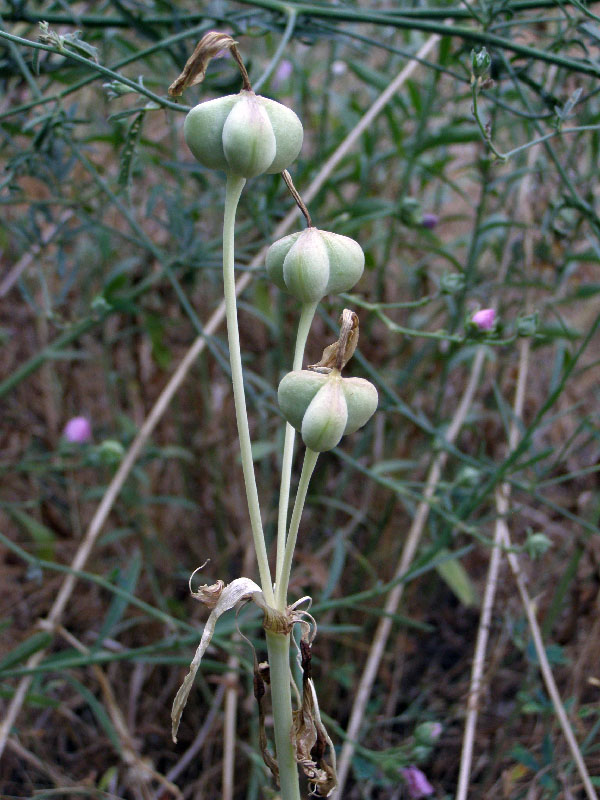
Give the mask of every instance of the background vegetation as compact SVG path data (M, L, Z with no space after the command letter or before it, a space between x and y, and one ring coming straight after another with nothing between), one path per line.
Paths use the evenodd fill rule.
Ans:
M222 621L173 746L170 739L170 706L207 614L188 594L188 575L208 558L203 580L254 575L222 325L207 323L221 302L220 225L224 180L195 163L181 140L185 105L239 90L239 76L227 58L212 63L205 83L174 103L165 94L201 35L216 27L236 36L257 89L295 108L305 126L305 146L292 174L318 226L360 240L368 267L352 299L331 298L310 334L308 359L316 362L344 304L360 312L361 340L352 371L376 382L382 403L374 421L318 462L303 523L291 592L312 595L319 627L313 666L322 709L341 748L372 640L382 647L343 798L409 797L401 768L419 763L437 798L455 797L474 650L486 586L497 585L481 687L469 798L588 798L542 676L525 610L538 616L547 656L593 783L599 785L599 591L598 265L599 31L595 8L577 0L478 0L460 5L380 2L315 3L277 2L0 2L0 141L3 169L0 178L1 608L0 691L5 712L0 786L3 796L253 798L268 796L270 783L259 758L248 646L236 637L233 616ZM240 320L259 488L271 539L275 528L282 427L274 395L279 379L289 368L297 304L265 282L261 251L293 204L278 175L253 179L241 202L237 257L246 280ZM64 424L77 414L91 419L94 439L83 446L64 442ZM415 65L380 113L362 130L359 121L408 63ZM465 322L478 307L495 307L499 323L491 334L477 334ZM420 749L413 732L424 720L442 723L438 742ZM196 348L178 390L154 406L194 342ZM491 68L473 87L471 49L486 46ZM509 532L516 571L534 603L522 602L506 553ZM258 633L258 620L250 610L238 618L247 637ZM221 786L234 753L235 790ZM320 171L336 151L342 156L329 176ZM226 732L237 699L237 739ZM428 48L420 66L407 60L424 44ZM496 579L487 572L492 552L499 553Z

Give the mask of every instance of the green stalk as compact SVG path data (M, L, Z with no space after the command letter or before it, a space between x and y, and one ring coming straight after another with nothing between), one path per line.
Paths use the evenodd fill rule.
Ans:
M287 594L291 569L291 564L301 517L305 502L309 482L318 458L318 453L306 447L304 460L293 510L282 564L281 577L276 586L276 608L281 609L286 608Z
M252 455L244 389L241 353L237 315L234 264L234 239L236 210L242 190L246 182L245 178L233 175L227 175L223 233L223 271L227 329L236 418L240 445L242 467L248 506L262 589L263 593L268 604L273 606L274 596L263 531Z
M281 480L278 519L277 546L276 577L276 588L280 583L286 540L287 520L295 435L295 430L290 424L286 423L281 472ZM298 326L293 364L293 371L301 370L305 347L308 335L316 309L317 303L303 305ZM277 606L278 610L283 611L286 606Z
M258 94L260 89L268 79L279 63L289 43L295 27L297 15L294 8L286 6L285 12L288 16L287 23L282 37L271 61L263 73L257 80L253 82L253 89Z
M292 714L289 655L290 635L277 634L267 630L266 636L270 677L270 683L276 752L279 774L281 800L300 800L298 770L291 738L292 722Z

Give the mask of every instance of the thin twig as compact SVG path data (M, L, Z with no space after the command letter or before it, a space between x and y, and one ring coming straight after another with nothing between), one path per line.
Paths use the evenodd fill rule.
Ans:
M284 181L293 198L306 220L308 228L312 227L312 222L310 214L305 204L295 186L292 179L291 175L287 169L280 173Z
M123 762L127 766L130 780L135 783L141 794L145 799L149 800L151 788L150 783L153 779L160 783L167 792L181 800L182 795L178 788L164 776L156 771L150 759L142 757L138 751L134 738L130 732L123 714L115 696L110 683L101 667L97 664L91 664L92 671L100 686L108 713L119 740L120 748L119 753ZM64 638L75 650L84 655L89 655L89 649L61 625L56 625L54 631Z
M237 716L238 694L238 680L239 658L235 655L231 655L228 660L228 671L225 676L226 687L224 713L223 746L222 789L221 794L222 800L233 800L234 792L234 776Z
M234 785L237 715L239 688L239 670L240 660L237 654L233 653L228 660L228 670L224 678L226 688L225 695L223 737L223 757L222 780L221 800L233 800L234 794ZM245 549L242 570L243 575L249 574L255 559L253 548L249 542ZM233 642L239 642L241 638L238 631L233 637Z
M495 527L494 541L491 554L481 611L471 675L463 740L456 800L467 800L474 742L485 663L485 658L498 579L502 557L503 533L502 520L498 517ZM514 412L509 434L509 441L513 442L518 433L518 421L522 414L526 382L530 339L521 341L519 370L515 395ZM507 494L510 490L509 484L504 484L503 489Z
M471 674L460 763L456 800L467 800L478 713L485 666L485 658L500 567L502 559L502 530L500 525L496 524L481 610ZM526 224L523 240L524 261L524 273L528 274L533 261L532 210L530 195L533 168L535 161L535 152L531 150L528 157L526 173L519 187L515 217L523 219ZM529 346L530 339L523 339L520 343L520 353L519 368L513 408L513 415L509 430L509 450L513 450L518 441L519 430L518 425L522 417L528 364ZM511 241L505 247L504 256L498 278L498 284L502 286L513 252ZM552 70L548 77L547 87L554 78ZM492 307L497 307L497 298L491 302ZM505 484L505 493L510 492L509 486Z
M203 746L216 721L217 714L225 693L225 687L222 683L216 691L210 708L199 731L192 743L175 765L166 775L167 779L174 782L179 776L189 765L195 758ZM159 800L156 796L154 800Z
M39 242L34 243L28 251L21 257L4 278L0 284L0 298L6 295L19 279L24 271L36 260L42 249L48 245L65 224L72 217L74 212L69 208L60 215L57 223L45 227Z
M110 483L78 549L72 564L73 570L82 569L91 553L97 538L127 478L155 428L198 357L205 349L207 338L216 332L225 319L225 305L223 300L213 313L204 328L204 334L195 340L163 390L123 459L115 475ZM417 66L418 60L408 64L391 84L385 89L321 168L305 192L304 199L307 203L315 197L334 170ZM19 714L32 681L32 675L27 675L21 679L0 726L0 759L4 750L9 733ZM46 620L53 625L58 623L75 587L77 576L68 574ZM236 281L236 295L240 295L254 279L253 271L263 264L267 249L266 245L252 260L247 271ZM273 240L285 235L300 211L294 206L273 231ZM29 670L39 666L48 651L44 648L31 656L26 665ZM424 58L440 39L434 34L420 49L415 58Z
M497 522L501 529L501 542L507 549L507 558L517 584L529 625L541 673L556 714L566 739L589 800L599 800L594 788L556 685L550 664L548 660L540 628L535 615L535 605L527 592L525 578L520 568L519 560L516 553L512 552L512 546L509 531L503 515ZM496 492L496 505L498 514L506 515L509 507L508 500L504 497L501 486Z
M50 778L57 787L74 786L75 782L67 775L59 771L52 765L43 761L36 756L24 747L14 738L8 739L8 746L17 756L23 762L28 763L33 770L37 770L41 775L45 775Z
M356 694L347 730L347 738L343 746L338 763L338 786L334 798L341 798L364 717L365 711L393 623L393 616L396 612L403 594L405 584L401 582L396 585L389 595L384 608L384 615L379 622L360 681ZM426 482L422 500L418 506L396 569L393 580L399 579L407 573L419 545L429 513L431 500L434 494L449 453L445 450L438 453L431 466ZM446 439L450 444L455 440L464 422L472 402L482 371L486 350L480 346L475 356L469 381L446 434Z

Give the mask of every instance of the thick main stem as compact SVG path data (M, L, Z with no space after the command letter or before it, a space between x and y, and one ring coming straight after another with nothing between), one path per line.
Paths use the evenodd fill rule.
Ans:
M278 516L276 576L276 588L280 582L286 541L287 521L292 467L294 448L295 430L290 424L286 422L284 445L282 459L280 492ZM301 370L305 347L317 304L303 304L298 326L293 364L293 371ZM280 611L285 608L277 606Z
M234 264L234 239L236 210L242 190L246 182L245 178L227 175L223 233L223 271L227 329L235 409L240 447L242 467L248 506L262 589L269 606L275 602L260 512L259 502L253 463L244 389L241 353L237 315Z
M298 769L291 738L292 724L292 712L289 657L290 635L284 635L266 631L274 729L274 734L279 775L281 800L300 800L300 795Z

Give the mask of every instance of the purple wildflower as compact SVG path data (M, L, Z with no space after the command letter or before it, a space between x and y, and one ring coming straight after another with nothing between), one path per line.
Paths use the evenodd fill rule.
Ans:
M273 89L277 89L281 87L281 85L285 83L291 75L293 70L293 66L291 61L287 59L283 59L278 66L273 77L272 83Z
M488 331L492 329L496 318L496 314L495 310L491 308L476 310L471 319L472 323L478 327L480 331Z
M434 793L434 789L422 771L414 765L402 769L402 774L407 786L409 797L413 800L418 800Z
M430 230L436 227L439 222L439 217L437 214L430 212L424 212L422 218L421 223L423 227Z
M89 442L92 437L92 431L90 422L86 417L78 416L70 419L67 423L64 429L64 437L68 442L81 444Z

